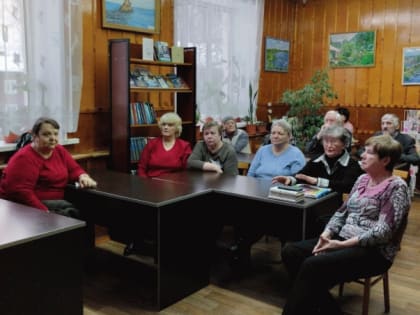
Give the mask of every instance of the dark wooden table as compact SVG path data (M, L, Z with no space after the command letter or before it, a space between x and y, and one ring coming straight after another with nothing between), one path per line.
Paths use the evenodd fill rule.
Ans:
M6 314L71 315L83 314L82 275L82 244L85 222L46 212L16 203L0 199L0 259L1 263L0 274L0 314Z
M150 271L153 275L155 284L151 288L154 292L154 303L159 310L164 308L209 284L210 260L210 234L209 213L203 210L200 205L208 203L210 196L204 186L196 187L164 181L141 178L137 176L119 172L101 170L99 173L92 172L91 176L98 182L98 188L94 190L80 190L69 187L66 193L66 198L76 204L84 213L88 221L108 228L116 232L117 241L130 241L130 237L135 240L137 232L142 235L146 234L156 241L156 261L150 266Z
M214 227L233 218L260 218L261 221L282 222L295 226L293 239L301 239L306 237L308 219L322 212L319 207L335 211L339 196L335 192L318 200L306 199L301 203L291 203L267 198L271 181L242 176L219 175L211 172L189 171L165 175L158 178L146 179L133 175L105 170L90 174L98 181L98 188L94 190L79 190L69 187L66 197L83 210L89 221L112 228L118 226L128 233L138 231L145 232L157 242L157 258L154 265L156 304L159 310L185 297L208 284L209 280L211 251L216 236Z
M319 199L304 198L303 202L295 203L268 198L268 193L271 186L272 188L271 180L244 176L231 176L210 172L188 171L163 175L158 180L171 181L175 183L189 185L197 188L203 187L212 189L213 193L212 204L218 202L214 210L218 209L226 215L226 209L230 209L230 217L239 217L246 215L251 219L269 222L272 228L276 229L276 224L275 220L278 220L279 229L286 220L287 225L295 227L293 235L288 235L295 240L304 239L311 235L311 227L319 216L330 214L334 212L342 203L341 195L333 192Z

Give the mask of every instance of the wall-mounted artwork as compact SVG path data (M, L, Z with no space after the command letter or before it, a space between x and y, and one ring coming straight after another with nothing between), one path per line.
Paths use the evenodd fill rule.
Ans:
M266 37L265 44L265 71L284 72L288 72L290 43L287 41L270 37Z
M144 33L148 33L155 34L160 32L160 0L102 0L102 26L106 28L123 30Z
M410 47L408 48L403 48L402 64L402 85L420 85L420 47Z
M333 68L352 67L371 67L375 65L376 31L367 31L365 32L339 33L330 35L329 48L329 66Z

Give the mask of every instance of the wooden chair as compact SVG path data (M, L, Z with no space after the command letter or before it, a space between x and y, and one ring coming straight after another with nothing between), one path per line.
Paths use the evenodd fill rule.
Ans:
M355 280L354 282L364 285L363 295L362 310L362 315L368 315L369 307L370 291L371 287L377 283L382 280L383 284L384 303L385 307L385 313L389 313L390 309L389 281L388 272L388 271L382 274L377 276L360 279ZM342 297L344 288L344 283L339 284L339 296Z
M393 175L401 177L403 180L407 181L409 176L409 171L398 169L394 169L393 171Z
M239 161L238 164L238 166L239 174L242 175L246 176L250 165L250 163L248 162Z

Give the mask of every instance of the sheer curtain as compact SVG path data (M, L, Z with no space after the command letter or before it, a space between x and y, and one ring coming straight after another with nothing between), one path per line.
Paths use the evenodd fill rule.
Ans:
M51 116L61 124L61 135L63 140L66 133L76 131L80 107L82 80L82 29L81 0L0 0L0 21L2 29L0 40L0 140L10 132L19 134L31 128L35 120L41 116Z
M258 82L260 70L264 0L174 0L174 24L175 33L174 43L183 47L193 46L197 47L197 105L202 119L209 116L219 120L226 115L243 117L248 115L249 99L249 84L251 83L254 91L258 90Z

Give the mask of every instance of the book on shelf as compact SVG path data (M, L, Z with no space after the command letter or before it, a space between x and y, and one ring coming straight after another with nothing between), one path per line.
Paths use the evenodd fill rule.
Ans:
M180 77L173 73L168 73L167 75L166 73L165 79L170 87L175 88L184 88L188 89L189 87L184 80Z
M296 186L302 187L305 197L311 198L318 199L326 195L332 191L332 189L330 188L321 187L313 185L305 184L297 184Z
M143 67L139 67L132 69L130 72L130 86L135 87L148 87L147 83L145 79L146 76L150 75L150 73L148 69Z
M268 196L270 198L286 201L293 202L299 202L303 200L304 200L304 194L303 190L295 189L297 190L287 189L283 189L285 188L281 186L283 185L277 185L279 186L274 186L270 188Z
M148 88L149 87L156 88L161 87L157 79L154 75L150 74L143 77L145 82L146 82Z
M169 86L167 82L163 76L161 75L157 75L155 76L161 88L169 88Z
M168 43L163 41L155 41L154 44L155 49L157 58L160 61L165 61L170 62L171 60L171 58Z
M130 121L132 125L151 124L153 124L157 122L156 115L152 104L147 102L132 102L134 103L130 103Z
M177 63L184 63L184 48L179 46L172 46L171 49L171 58L172 62Z
M142 42L142 59L145 60L149 60L153 61L154 59L154 42L152 38L143 37Z

